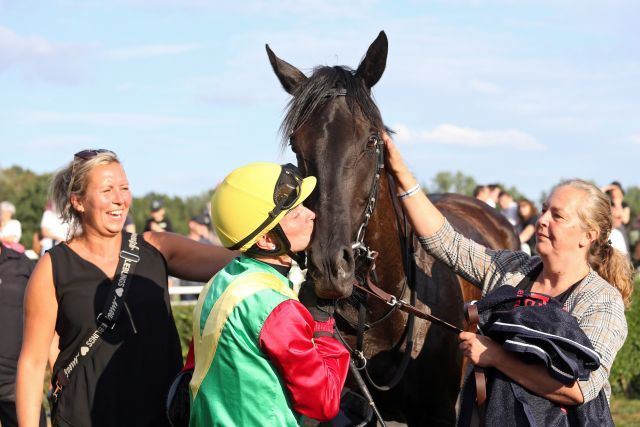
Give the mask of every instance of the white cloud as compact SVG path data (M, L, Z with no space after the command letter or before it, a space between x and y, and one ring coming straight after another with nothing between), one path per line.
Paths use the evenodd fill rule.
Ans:
M417 143L422 142L465 147L472 147L476 148L485 147L495 147L508 148L518 150L545 150L546 146L540 143L533 137L523 132L516 129L494 130L480 130L455 126L450 124L443 124L436 126L433 130L419 131L413 130L402 124L399 124L393 127L397 133L396 139L401 142L410 143Z
M108 59L118 60L139 59L154 57L180 54L194 50L200 47L198 44L159 44L157 45L153 45L133 46L124 48L108 50L104 52L104 57Z
M630 142L634 143L635 144L639 144L640 146L640 134L636 134L634 135L633 135L628 138Z
M70 112L34 111L22 115L22 119L25 123L32 124L67 124L109 127L155 128L161 126L188 125L203 125L212 124L211 120L207 118L167 115L140 114L132 113L86 113Z
M75 83L84 75L83 52L86 48L76 45L65 45L53 43L43 37L35 36L22 36L6 27L0 26L0 72L15 67L19 68L26 79L41 80L51 82L68 84Z

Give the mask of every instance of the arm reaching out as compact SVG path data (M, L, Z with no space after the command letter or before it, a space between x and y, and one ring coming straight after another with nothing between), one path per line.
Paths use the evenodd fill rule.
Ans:
M417 236L426 237L433 235L441 228L444 222L444 217L436 207L432 204L423 191L418 191L414 193L410 191L419 185L416 179L406 165L399 151L389 135L384 131L382 135L385 145L386 155L385 159L387 168L391 173L396 183L398 194L412 194L400 198L401 203Z

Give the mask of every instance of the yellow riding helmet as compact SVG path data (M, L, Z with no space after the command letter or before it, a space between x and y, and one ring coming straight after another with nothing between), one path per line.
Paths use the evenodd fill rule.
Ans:
M303 178L297 168L291 164L279 165L275 163L259 162L240 167L231 172L218 187L212 197L211 210L212 221L223 246L244 252L253 246L260 236L273 229L288 212L300 204L311 194L316 184L316 178L312 176Z

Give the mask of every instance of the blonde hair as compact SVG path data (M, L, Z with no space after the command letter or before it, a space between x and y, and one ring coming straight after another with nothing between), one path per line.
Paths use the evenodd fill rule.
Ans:
M53 202L57 213L64 223L69 223L69 231L67 236L67 240L81 229L81 216L79 212L74 209L71 200L72 194L81 199L85 196L88 182L88 177L90 172L100 165L105 165L113 163L121 163L114 152L106 151L99 151L94 156L87 159L82 158L75 155L73 160L67 165L56 172L52 178L50 186L50 197Z
M10 212L12 215L15 214L15 207L11 202L7 201L2 201L0 204L0 212Z
M584 193L584 197L579 205L577 213L584 230L595 230L597 234L596 238L591 244L587 257L587 261L593 270L613 286L621 293L625 306L629 308L633 286L633 270L630 262L626 256L612 247L609 238L612 228L612 219L610 201L607 195L594 185L586 181L577 179L560 182L554 189L565 186L579 190Z

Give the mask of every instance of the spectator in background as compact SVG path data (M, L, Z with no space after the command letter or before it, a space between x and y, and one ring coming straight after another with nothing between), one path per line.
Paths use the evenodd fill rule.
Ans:
M510 193L506 191L500 191L498 199L498 205L500 211L514 227L517 231L519 227L518 205L513 199Z
M614 227L620 231L620 236L624 237L625 247L629 248L630 244L627 226L629 225L631 213L630 208L624 199L624 192L619 181L614 181L602 190L610 197L612 208L612 215L614 215L614 221L616 225Z
M532 256L537 254L535 248L536 243L535 230L535 226L538 219L538 212L533 202L525 198L521 198L518 202L518 214L520 226L519 229L519 237L521 242L522 250Z
M124 227L124 231L128 232L129 233L134 233L136 232L136 228L135 223L131 215L132 214L128 214L125 220Z
M490 196L490 192L489 188L485 185L478 185L474 188L473 193L473 197L482 201L488 204L489 204Z
M169 232L173 232L173 228L170 219L166 215L165 209L162 200L154 200L151 205L151 209L150 218L147 219L145 226L144 231Z
M18 360L22 343L23 321L23 300L28 280L35 264L24 255L9 248L0 243L0 324L4 327L2 339L0 343L0 424L4 427L17 427L15 383ZM45 427L46 423L43 408L40 408L39 427Z
M487 202L491 207L496 208L498 207L498 203L499 195L502 189L501 188L499 184L493 183L495 184L488 184L487 187L489 190L489 198Z
M49 200L46 205L45 210L43 213L40 226L40 234L41 238L40 245L40 256L44 255L45 252L61 242L66 241L69 236L69 224L64 221L57 212L55 204L52 200Z
M614 181L607 186L603 188L603 192L605 192L611 198L613 206L617 207L617 214L620 218L621 224L625 227L629 224L631 217L631 211L629 206L624 199L625 193L619 181Z
M629 246L625 237L623 233L624 227L622 223L622 207L614 202L612 198L611 202L612 228L609 238L610 243L613 248L617 250L624 255L628 257L629 255Z
M192 217L188 224L189 228L189 232L187 236L191 239L206 244L212 244L208 237L209 235L208 228L211 223L210 216L198 215L193 217ZM187 280L178 280L178 286L184 287L191 286L203 286L206 282L193 281ZM195 301L199 298L197 293L191 293L189 294L180 294L180 301Z
M630 234L629 232L631 246L630 247L631 259L634 267L640 272L640 214L636 216L634 221L630 225Z
M203 214L192 217L188 224L189 230L188 237L199 242L208 244L212 243L209 238L209 229L211 222L210 217L206 215Z
M4 201L0 203L0 242L11 248L20 252L24 252L24 247L19 244L22 233L21 223L17 220L12 218L15 213L15 207L10 201Z

